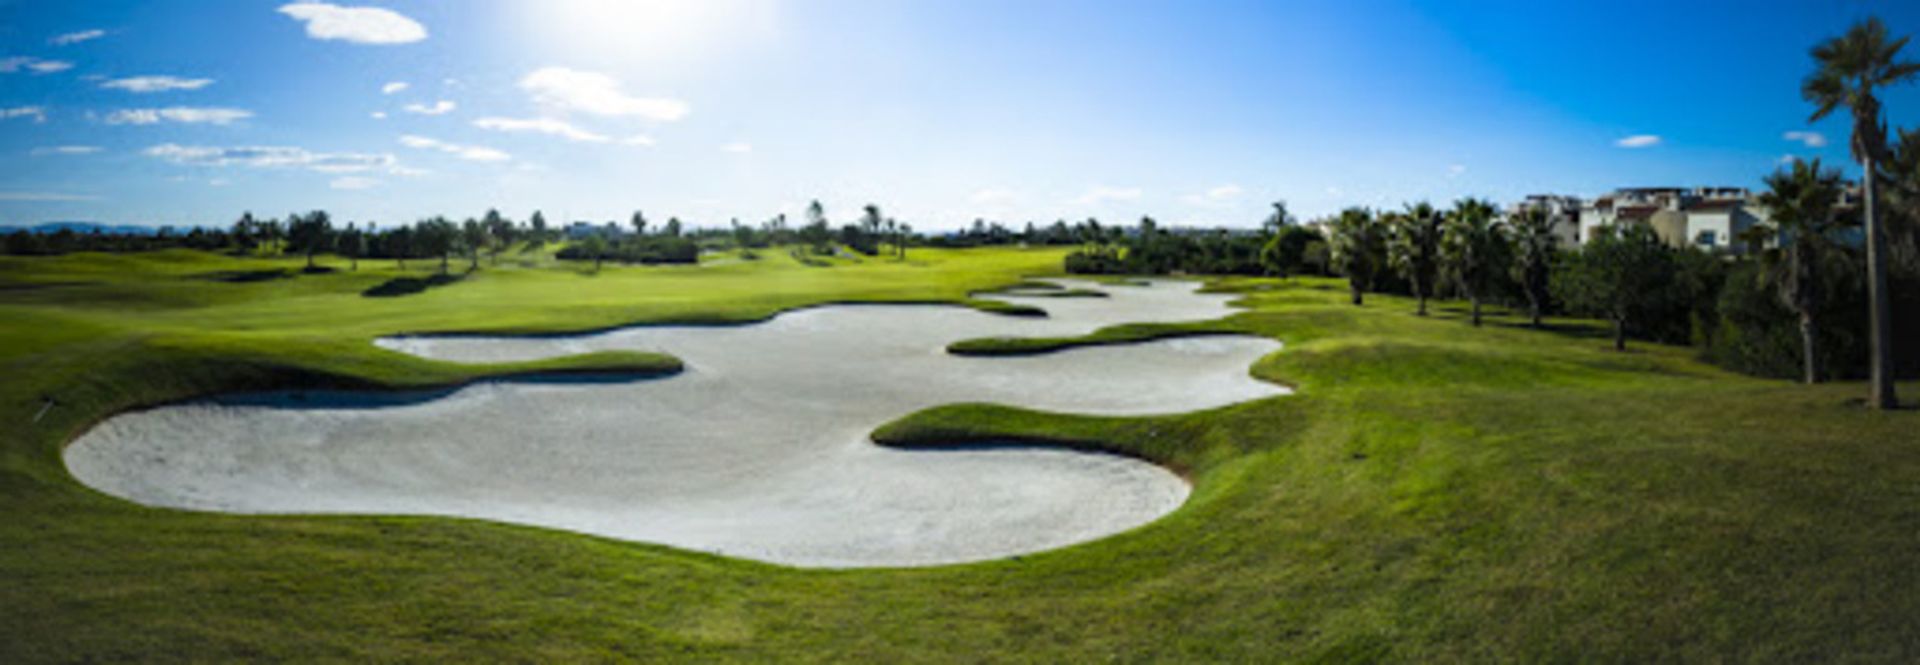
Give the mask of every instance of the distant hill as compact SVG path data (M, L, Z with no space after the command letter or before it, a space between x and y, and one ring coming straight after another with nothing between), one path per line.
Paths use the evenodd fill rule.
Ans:
M34 226L16 227L0 227L0 232L11 232L17 229L23 229L33 233L50 234L63 230L69 230L79 234L90 234L97 230L104 234L125 235L154 235L157 231L157 227L137 225L108 225L95 222L75 221L58 221L42 223Z

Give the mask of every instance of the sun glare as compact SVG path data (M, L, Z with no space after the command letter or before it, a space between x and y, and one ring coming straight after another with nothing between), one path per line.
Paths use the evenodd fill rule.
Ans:
M681 59L701 55L740 41L762 38L772 33L775 14L774 3L767 0L558 0L520 4L517 21L533 30L540 48L556 50L566 55L600 61L651 61Z

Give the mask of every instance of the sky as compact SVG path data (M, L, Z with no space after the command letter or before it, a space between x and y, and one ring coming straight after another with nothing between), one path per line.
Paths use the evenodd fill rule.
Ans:
M1354 205L1381 207L1474 195L1509 203L1533 192L1593 196L1619 186L1758 185L1785 158L1848 159L1845 118L1807 123L1812 108L1798 97L1812 45L1873 14L1899 34L1920 33L1920 2L1656 2L1219 2L1028 0L547 0L515 2L196 0L192 2L0 0L0 225L72 220L151 225L226 225L246 210L265 217L324 208L337 220L402 223L437 214L467 218L493 207L516 219L541 209L551 222L624 220L636 210L702 227L759 222L818 198L838 223L869 202L920 230L952 229L980 218L1014 224L1088 218L1129 224L1145 214L1175 225L1255 227L1279 199L1304 219ZM1892 126L1920 126L1920 86L1883 95Z

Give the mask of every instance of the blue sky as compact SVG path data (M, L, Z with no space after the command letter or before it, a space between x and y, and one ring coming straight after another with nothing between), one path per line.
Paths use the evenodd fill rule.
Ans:
M819 197L838 220L870 201L921 229L953 228L979 216L1013 223L1086 218L1130 222L1147 213L1174 224L1254 226L1276 198L1306 217L1343 207L1478 195L1506 202L1536 191L1592 195L1619 185L1754 185L1786 155L1846 160L1844 121L1809 124L1798 90L1812 44L1873 13L1902 35L1920 31L1920 4L1861 2L1343 2L1255 3L782 0L300 3L224 0L167 3L0 0L0 224L77 220L146 224L226 224L246 209L265 216L323 207L342 220L405 222L436 213L468 217L495 206L518 219L539 208L553 221L625 219L635 208L701 225L759 221ZM1920 88L1886 93L1893 125L1920 126Z

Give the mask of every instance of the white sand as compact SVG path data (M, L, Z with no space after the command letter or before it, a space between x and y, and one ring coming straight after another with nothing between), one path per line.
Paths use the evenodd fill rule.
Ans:
M557 528L800 566L926 565L998 558L1081 542L1139 526L1179 507L1190 488L1162 467L1124 457L1029 447L910 451L877 447L866 438L875 426L920 409L955 402L993 402L1061 412L1131 414L1183 412L1279 394L1284 389L1250 378L1247 367L1279 344L1251 337L1198 337L1016 357L959 357L944 353L947 343L972 337L1076 335L1119 322L1205 320L1229 314L1225 296L1193 294L1191 283L1167 282L1107 289L1112 298L1007 298L1048 309L1050 318L1016 318L942 306L834 306L790 312L765 323L725 327L642 327L582 336L542 338L409 337L381 340L382 346L429 357L467 361L529 359L604 349L658 349L685 360L684 374L646 382L487 382L441 395L267 394L194 403L114 416L78 439L65 451L68 467L85 485L147 505L244 513L362 513L464 516Z

